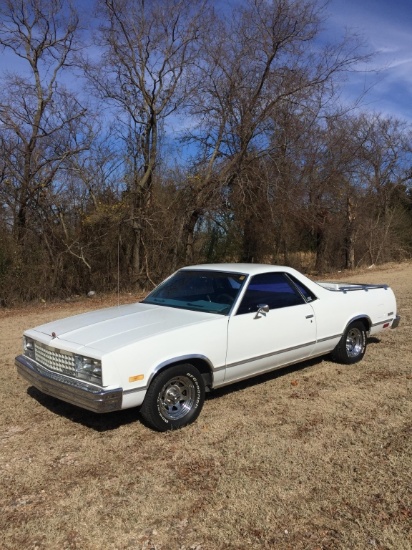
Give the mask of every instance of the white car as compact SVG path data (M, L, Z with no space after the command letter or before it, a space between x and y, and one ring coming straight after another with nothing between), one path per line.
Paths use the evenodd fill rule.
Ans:
M194 421L201 411L206 391L310 358L331 353L336 361L348 364L361 360L365 353L367 337L385 329L394 328L399 324L395 297L388 285L374 285L335 283L315 283L290 267L250 264L217 264L186 267L176 272L150 293L142 302L90 312L39 326L24 333L24 354L15 358L19 374L44 393L80 407L99 413L140 406L141 415L149 426L160 431L179 428Z

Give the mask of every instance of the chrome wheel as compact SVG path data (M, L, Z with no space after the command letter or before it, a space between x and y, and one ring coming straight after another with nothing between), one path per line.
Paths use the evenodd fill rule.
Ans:
M356 320L349 325L342 336L339 342L331 354L333 359L337 362L343 364L353 364L359 362L363 357L365 353L367 344L367 323L361 320Z
M140 410L143 420L151 427L159 431L175 430L194 422L200 414L204 402L205 392L205 386L203 378L198 369L190 364L178 364L165 369L158 374L151 383L146 393L145 399Z
M363 353L364 347L364 333L358 327L353 327L348 330L346 337L346 348L347 354L349 358L353 358L357 357Z
M186 376L176 376L168 381L162 388L159 393L157 401L159 411L167 420L177 420L182 418L188 414L193 408L196 402L197 392L196 387L193 380Z

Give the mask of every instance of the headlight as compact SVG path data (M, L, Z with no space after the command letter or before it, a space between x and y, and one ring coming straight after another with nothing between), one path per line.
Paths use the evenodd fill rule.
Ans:
M23 344L24 354L32 359L35 359L35 351L34 340L25 336L23 338Z
M101 361L91 358L78 355L75 355L75 365L77 379L78 378L82 379L102 385L102 370Z

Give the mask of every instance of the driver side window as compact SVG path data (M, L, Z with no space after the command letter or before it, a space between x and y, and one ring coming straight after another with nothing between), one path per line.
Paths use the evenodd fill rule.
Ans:
M266 273L252 277L238 310L236 314L243 314L257 311L259 305L266 304L271 309L275 309L299 305L305 303L302 297L283 273Z

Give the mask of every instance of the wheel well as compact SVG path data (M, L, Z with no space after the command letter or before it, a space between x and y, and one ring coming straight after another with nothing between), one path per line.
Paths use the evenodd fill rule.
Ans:
M206 391L210 391L212 387L213 381L213 377L212 370L210 364L205 360L200 358L192 357L194 358L189 357L185 358L182 358L172 362L165 365L156 372L155 375L156 376L161 372L165 370L174 366L187 363L193 365L201 374L205 384Z
M365 316L366 317L358 317L354 319L352 319L348 325L348 326L354 322L356 321L360 322L364 325L366 333L367 332L369 332L371 327L371 322L369 318Z

